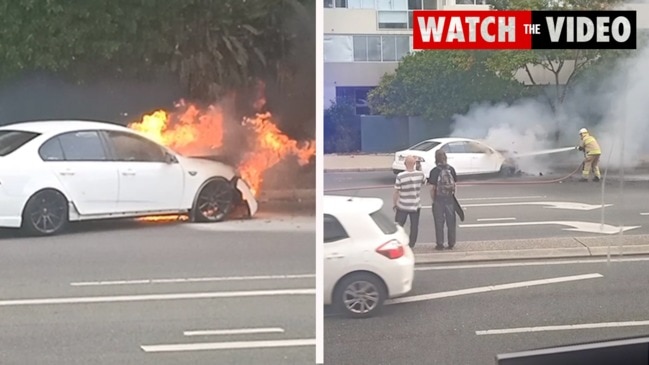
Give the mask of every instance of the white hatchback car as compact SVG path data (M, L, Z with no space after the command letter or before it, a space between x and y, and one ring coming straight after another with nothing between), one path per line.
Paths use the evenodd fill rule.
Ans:
M463 138L436 138L423 141L405 150L396 152L392 166L393 172L396 174L405 170L405 166L404 161L406 156L411 155L417 157L421 165L421 170L428 176L430 172L435 166L435 152L440 149L446 152L449 164L454 167L458 175L474 175L500 173L504 175L511 175L518 172L518 168L514 159L505 151L500 151L493 148L480 141Z
M33 234L49 235L61 232L69 221L76 221L153 215L190 213L192 220L214 222L224 220L238 203L246 207L249 217L257 212L257 203L248 185L238 177L234 169L222 163L205 159L184 157L128 128L110 123L83 121L41 121L17 123L0 127L0 228L23 228Z
M403 228L381 212L383 201L377 198L362 198L338 196L325 196L323 205L324 221L324 304L335 306L339 310L353 317L369 317L378 312L386 299L401 296L411 291L414 275L415 256L408 244L409 238Z

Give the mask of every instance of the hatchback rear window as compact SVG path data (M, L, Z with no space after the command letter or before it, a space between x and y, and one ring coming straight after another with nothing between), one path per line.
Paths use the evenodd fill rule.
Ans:
M38 133L28 132L22 131L2 130L0 133L0 156L6 156L12 153L39 135Z
M380 211L375 212L370 214L370 216L378 227L379 227L384 234L389 235L393 234L397 232L397 226L395 222Z
M429 141L426 141L419 143L409 148L409 150L424 151L429 151L431 150L440 144L439 142Z

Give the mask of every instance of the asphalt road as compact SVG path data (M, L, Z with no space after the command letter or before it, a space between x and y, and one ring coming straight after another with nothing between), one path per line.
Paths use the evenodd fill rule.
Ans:
M254 220L206 224L133 222L110 222L75 225L70 233L50 238L18 238L13 231L4 231L0 236L0 275L3 279L0 293L0 364L313 364L315 357L315 237L313 216L280 218L274 213L264 213Z
M348 319L327 311L324 326L324 345L325 364L449 364L495 364L496 354L594 341L609 340L624 337L649 335L649 316L646 305L649 301L646 276L649 258L634 258L643 261L613 262L608 267L605 262L552 264L557 262L518 263L511 267L487 267L483 265L422 267L416 272L413 290L407 297L437 293L437 298L416 297L418 301L387 305L379 317L362 320ZM505 289L485 286L520 283L517 287ZM572 327L568 329L559 326L588 324L595 328ZM479 288L470 293L457 293L453 290ZM545 282L528 282L545 279Z
M470 184L458 187L457 195L466 212L466 220L459 223L458 242L467 241L562 237L575 237L600 235L605 233L592 231L592 227L584 228L588 232L565 230L576 227L565 222L575 222L579 228L590 222L599 227L602 220L602 184L590 182L586 183L570 180L559 183L530 184L529 182L556 179L560 176L543 177L507 178L506 183L495 185L493 179L464 179L460 182ZM649 181L626 181L622 191L619 181L610 180L605 184L604 204L612 204L604 208L604 223L615 231L622 225L635 228L628 230L625 234L649 234L649 206L647 202L649 191ZM325 173L324 183L326 194L382 198L386 203L384 210L386 214L393 215L391 205L394 177L390 172ZM429 194L427 189L422 196L422 212L418 245L432 245L434 241L434 230ZM560 202L563 209L554 209L552 203ZM569 204L578 203L587 205Z

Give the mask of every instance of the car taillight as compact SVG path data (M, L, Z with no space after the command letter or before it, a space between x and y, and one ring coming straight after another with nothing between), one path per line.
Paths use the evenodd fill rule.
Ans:
M376 249L376 252L390 259L398 259L404 255L404 247L399 242L395 240L390 241L385 243L380 246Z

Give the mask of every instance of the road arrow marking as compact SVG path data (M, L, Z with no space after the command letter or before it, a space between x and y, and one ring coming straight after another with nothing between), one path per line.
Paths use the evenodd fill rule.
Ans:
M471 204L466 204L462 206L466 208L469 207L485 207L508 206L540 205L548 209L556 209L575 210L588 211L602 208L611 206L614 204L606 204L602 206L601 204L593 205L595 204L590 204L571 202L507 202L503 203L493 203Z
M462 228L479 228L496 227L519 226L548 225L558 225L569 226L573 228L565 228L562 230L591 233L610 234L615 234L642 227L640 226L625 226L620 229L620 227L606 224L576 221L540 221L538 222L522 222L500 223L491 223L469 224L458 225Z
M517 288L524 288L532 286L567 282L581 280L600 278L604 276L596 272L591 274L569 276L546 279L527 281L496 285L457 290L427 294L412 296L398 298L384 301L386 305L414 302L424 301L457 296L503 290Z

